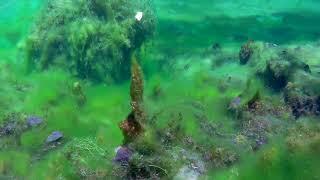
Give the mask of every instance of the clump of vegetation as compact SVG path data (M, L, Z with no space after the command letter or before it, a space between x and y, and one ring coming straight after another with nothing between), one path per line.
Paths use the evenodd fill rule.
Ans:
M81 82L75 82L72 87L72 92L75 97L76 101L78 105L78 106L82 106L86 103L87 99L85 93L84 94L83 89L80 83Z
M222 167L229 166L235 163L238 159L238 157L234 152L226 150L227 149L221 148L215 148L212 152L211 157L214 165L218 167Z
M247 64L247 63L250 59L254 52L254 50L253 41L248 41L248 42L241 46L241 48L239 54L240 64L245 65L243 64Z
M130 88L131 104L132 110L134 114L136 119L141 123L145 123L146 117L145 113L143 109L143 97L144 89L143 76L141 68L136 59L133 57L132 61L131 70L131 84Z
M58 66L70 71L75 76L101 82L108 82L122 80L129 77L130 59L132 52L141 46L154 31L155 21L152 9L149 0L143 0L138 2L127 0L95 0L91 1L81 0L58 0L56 1L49 1L46 5L35 27L25 42L25 51L27 63L27 67L29 71L36 69L40 70L44 70L52 66ZM135 13L140 11L144 13L141 20L135 19Z
M78 177L87 178L104 178L111 175L111 171L105 170L106 167L110 166L110 161L107 160L111 157L107 153L106 149L98 143L96 139L92 138L75 138L64 147L63 152L64 156L70 163L70 165L75 169L75 173Z
M127 117L125 121L121 122L120 127L123 133L124 137L124 144L131 142L137 137L142 134L144 130L144 126L146 119L145 110L144 112L143 105L143 97L144 87L142 71L140 66L134 56L132 57L131 70L131 83L130 87L131 105L131 112Z

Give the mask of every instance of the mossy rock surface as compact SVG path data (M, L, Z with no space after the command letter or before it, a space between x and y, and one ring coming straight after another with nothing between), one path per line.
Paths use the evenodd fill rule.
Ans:
M29 71L38 70L45 70L53 66L60 67L68 70L74 75L80 78L101 82L108 82L124 80L130 77L130 57L133 51L139 48L153 33L155 29L155 21L151 4L148 0L135 1L131 0L59 0L48 2L43 9L39 19L32 30L25 43L25 54ZM143 12L143 18L139 21L135 19L135 14L140 11Z

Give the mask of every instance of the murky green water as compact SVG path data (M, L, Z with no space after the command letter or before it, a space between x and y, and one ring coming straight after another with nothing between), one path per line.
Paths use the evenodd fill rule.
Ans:
M245 1L237 0L100 0L14 0L8 1L0 0L0 179L222 179L242 180L273 179L320 179L320 89L320 2L313 0L299 1L249 0Z

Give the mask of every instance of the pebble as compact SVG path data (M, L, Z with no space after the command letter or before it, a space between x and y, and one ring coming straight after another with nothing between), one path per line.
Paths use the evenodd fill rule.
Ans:
M29 116L28 118L27 116L26 122L29 128L30 127L35 127L39 125L43 122L43 119L41 117L35 116Z
M63 138L63 133L62 133L59 131L55 131L53 132L47 137L46 142L47 143L51 143L56 142Z

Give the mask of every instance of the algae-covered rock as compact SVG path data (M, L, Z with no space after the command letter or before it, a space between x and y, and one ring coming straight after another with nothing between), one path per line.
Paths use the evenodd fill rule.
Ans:
M286 61L278 60L272 60L267 62L265 74L266 76L266 81L271 88L278 90L284 88L288 82L291 74L290 73L291 69L290 67L290 63Z
M25 43L25 51L28 68L29 71L35 70L44 70L52 66L61 67L68 70L77 77L89 79L100 82L106 82L122 80L130 77L130 61L131 53L142 45L153 32L155 23L152 9L149 0L142 0L138 1L128 0L94 0L90 1L84 0L57 0L53 1L49 1L43 9L39 19ZM140 20L135 19L136 12L142 12L142 16Z
M269 59L271 60L267 61L266 66L264 73L264 77L265 81L272 89L277 90L281 90L286 87L287 83L290 81L294 81L294 75L299 72L301 71L307 73L311 73L309 66L305 63L303 59L300 59L296 53L292 50L288 49L289 50L284 50L280 51L274 59Z
M313 95L307 93L300 87L296 87L296 85L292 83L288 83L288 84L285 89L284 94L284 99L287 104L291 109L292 110L292 114L297 118L307 115L320 115L320 95L317 94Z
M241 46L241 48L239 54L240 64L245 65L243 64L247 64L247 63L250 59L253 53L254 53L253 42L254 41L248 41L248 42Z

